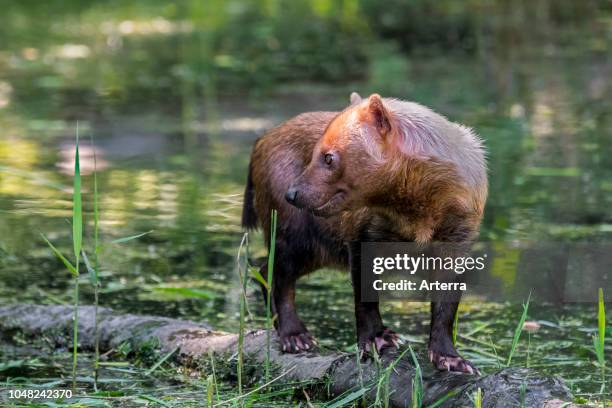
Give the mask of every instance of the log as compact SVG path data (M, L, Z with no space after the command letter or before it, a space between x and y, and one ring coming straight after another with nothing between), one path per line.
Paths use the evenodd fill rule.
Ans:
M382 354L379 364L371 359L359 362L353 354L322 350L298 354L285 354L280 352L276 336L272 333L271 363L283 373L281 381L308 381L315 384L310 390L319 398L330 399L347 392L362 389L361 384L375 384L383 368L395 362L395 367L389 371L389 407L410 407L415 366L409 352L396 362L399 351L391 350ZM505 368L482 377L457 373L436 371L419 353L423 382L423 406L427 406L447 397L438 407L456 407L473 406L471 399L478 388L482 390L484 407L572 407L572 395L561 379L540 374L532 369L518 368ZM215 330L206 324L163 317L116 313L110 308L98 308L101 352L117 348L125 342L129 342L133 350L157 340L161 354L176 350L172 357L176 363L196 368L209 359L210 353L225 360L238 352L238 335ZM56 347L68 347L71 343L73 309L67 306L49 306L18 304L0 307L0 339L10 340L14 334L33 338L43 335L53 341ZM246 332L244 340L245 363L261 367L267 355L266 330L255 330ZM79 309L79 346L81 350L92 350L94 346L94 307L82 305ZM376 399L377 387L373 386L365 395L370 400Z

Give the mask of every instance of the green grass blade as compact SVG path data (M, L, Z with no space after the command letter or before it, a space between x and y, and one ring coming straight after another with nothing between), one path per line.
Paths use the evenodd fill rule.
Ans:
M87 270L90 282L93 286L97 285L98 281L98 277L97 272L95 268L91 263L89 259L84 250L82 250L81 253L84 262Z
M170 402L166 402L155 397L150 395L142 394L137 396L140 398L144 400L158 404L164 407L171 408L174 406Z
M176 347L166 354L144 373L145 376L148 376L152 374L157 368L171 357L178 349L178 347Z
M97 258L100 252L101 248L99 244L99 218L98 195L97 168L97 159L95 147L94 142L93 133L91 136L91 143L93 151L94 168L93 177L93 198L94 200L93 205L94 227L94 248L95 252L94 261L94 268L97 269L98 265Z
M94 334L95 340L94 353L94 391L98 390L98 382L100 357L99 348L99 319L98 315L99 295L99 287L100 285L98 273L99 265L99 256L101 252L101 246L99 243L99 219L98 196L97 169L97 158L93 133L91 133L90 138L93 154L94 167L93 176L93 181L94 187L93 191L94 197L94 257L93 267L88 264L88 260L83 250L82 252L89 274L91 283L94 287L94 315L95 323Z
M238 252L236 260L236 266L240 280L241 289L240 304L239 330L238 345L238 362L237 366L238 388L238 393L242 395L243 389L243 385L242 381L244 360L243 349L245 333L246 311L246 305L247 301L246 294L248 279L248 233L244 233ZM242 266L240 260L240 256L242 251L243 245L245 246L244 273L242 273Z
M207 378L207 384L206 388L207 392L207 400L208 406L212 407L213 405L215 388L214 377L211 373Z
M357 390L350 393L346 395L340 399L332 402L328 405L326 405L326 408L338 408L346 406L352 402L357 400L361 398L368 390L368 388L361 388Z
M115 244L119 244L131 241L139 238L154 232L154 229L149 231L138 234L130 236L119 238L111 241L111 243Z
M57 257L57 258L61 260L62 262L71 273L74 277L78 276L78 273L76 269L68 259L64 257L62 253L47 239L45 235L41 233L42 234L40 234L43 239L48 245Z
M512 359L519 341L522 330L526 319L530 301L531 292L528 297L527 302L523 306L523 311L519 322L515 330L510 352L508 358L506 365L510 366Z
M73 348L72 353L73 357L72 372L72 391L76 391L77 358L78 344L78 317L79 295L79 282L78 278L79 274L80 256L82 248L82 230L83 224L82 209L81 186L80 166L79 145L79 127L77 121L76 134L75 161L73 183L73 246L75 257L74 292L73 334Z
M213 352L209 350L209 358L211 366L212 375L214 390L216 400L220 400L219 392L219 388L217 382L216 372L214 356Z
M460 389L453 389L450 391L442 397L434 402L433 404L427 406L427 408L435 408L439 406L445 402L452 397L453 397L459 393Z
M269 289L267 281L265 280L257 268L253 267L249 268L250 273L254 279L264 286L264 287L267 291Z
M72 389L74 393L76 390L76 384L77 362L78 340L78 316L79 294L79 286L78 275L74 277L74 296L73 294L74 301L73 324L73 347L72 354L73 358L72 371ZM78 272L78 265L77 267L77 274Z
M80 169L79 146L79 127L77 121L75 157L73 185L73 243L75 258L79 259L82 245L82 225L83 221L82 216L81 182Z
M271 216L271 231L270 244L267 268L267 288L266 311L266 328L267 334L266 343L267 351L265 365L265 379L268 380L270 372L270 338L272 327L272 321L273 317L271 314L271 297L275 256L277 217L277 211L272 209Z
M98 253L99 249L99 234L100 214L98 210L98 159L96 155L96 146L94 145L93 134L91 136L91 147L93 151L94 163L94 221L94 247L96 255L94 258L97 258ZM98 266L96 261L93 266Z
M598 335L600 355L600 363L603 364L604 362L605 332L606 324L605 308L603 290L602 288L599 288L598 293Z
M479 387L475 393L474 396L474 404L475 408L482 408L482 389Z
M423 394L423 388L422 373L420 365L418 360L410 344L408 345L412 360L415 367L415 372L414 376L412 380L412 408L419 408L422 406Z
M219 402L216 406L227 406L231 403L233 403L233 406L238 406L237 402L246 400L244 398L254 395L256 396L261 390L268 387L293 371L294 371L297 366L293 366L281 374L275 378L265 383L258 387L257 387L242 395L237 396L224 401Z

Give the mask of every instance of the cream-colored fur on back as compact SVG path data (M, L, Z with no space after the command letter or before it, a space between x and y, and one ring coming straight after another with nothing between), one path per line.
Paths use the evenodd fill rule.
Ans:
M434 157L441 161L454 163L459 173L464 179L467 184L473 187L481 187L487 184L485 151L479 137L468 127L450 121L443 116L424 106L417 103L384 97L383 102L385 107L392 115L400 135L404 138L399 147L406 155L413 156Z
M383 98L383 105L390 114L392 123L400 137L399 148L405 155L424 159L433 158L442 162L452 163L456 168L458 173L467 185L475 189L482 198L486 197L487 185L487 170L485 152L482 142L472 129L464 125L449 121L447 118L420 104L391 98ZM365 126L359 125L357 109L349 109L340 115L350 115L346 122L353 136L358 138L369 155L381 163L385 159L382 148L374 134L375 129ZM360 104L361 108L367 106L369 99L364 99Z

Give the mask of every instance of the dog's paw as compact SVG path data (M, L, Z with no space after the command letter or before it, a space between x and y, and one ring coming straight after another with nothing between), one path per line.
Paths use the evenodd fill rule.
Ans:
M359 348L362 352L369 353L373 352L373 348L375 348L377 353L381 353L384 349L389 348L398 348L400 341L399 335L391 329L386 328L372 336L370 336L359 341Z
M440 353L429 350L429 359L438 370L445 371L451 371L464 373L469 374L480 375L479 371L470 361L465 359L460 356L450 356Z
M317 341L308 331L300 333L294 333L286 335L280 335L281 351L288 353L297 353L310 350L317 346Z

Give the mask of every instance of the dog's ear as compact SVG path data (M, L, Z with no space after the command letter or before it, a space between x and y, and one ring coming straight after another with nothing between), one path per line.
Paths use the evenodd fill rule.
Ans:
M356 92L352 92L350 95L350 105L356 105L362 102L362 97Z
M365 119L373 126L377 129L381 136L386 137L391 131L391 118L389 113L385 107L382 98L377 94L373 94L369 96L367 105L365 108L366 112Z

